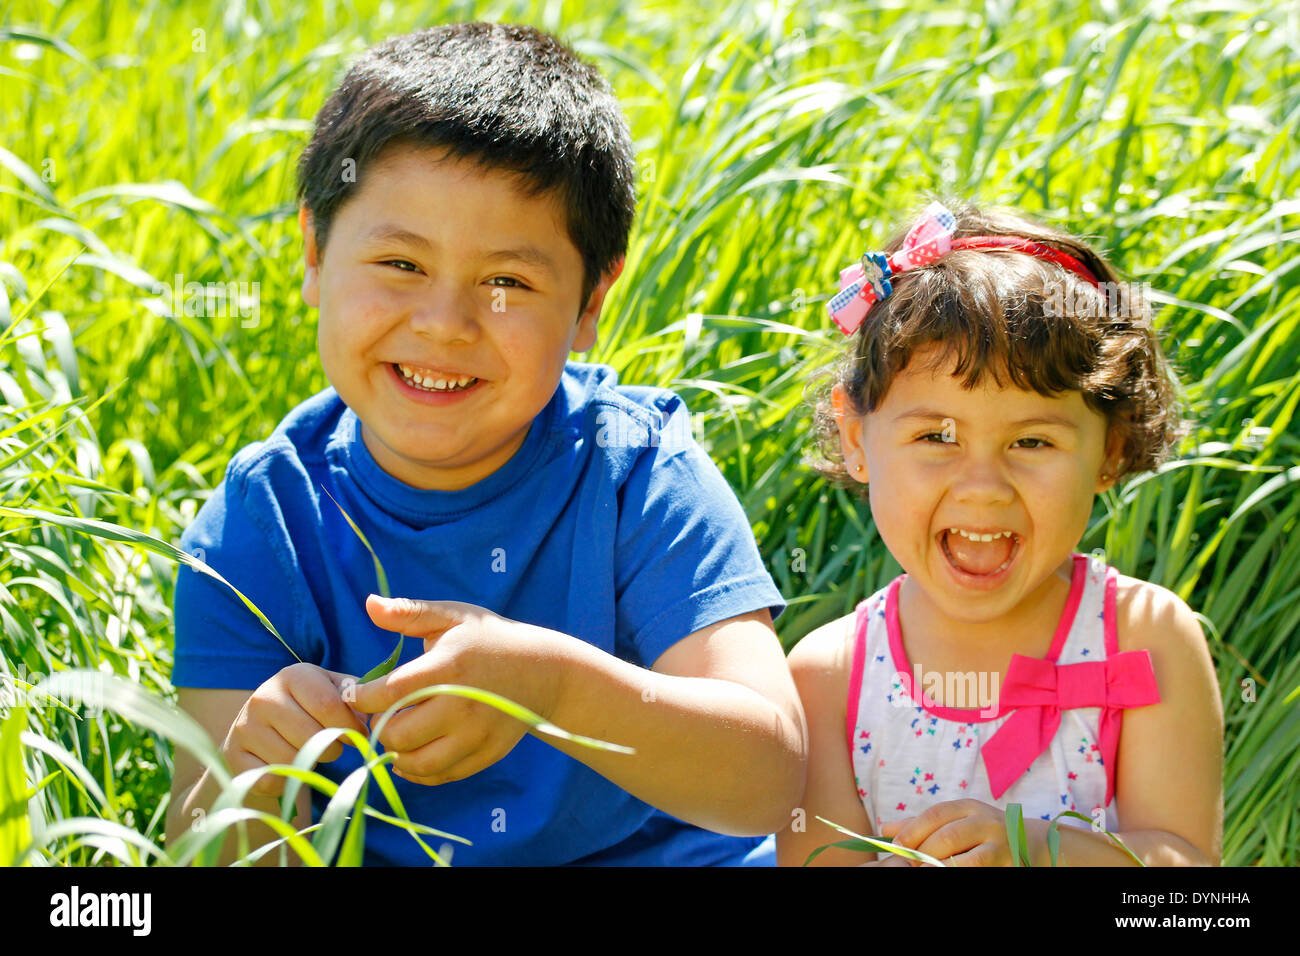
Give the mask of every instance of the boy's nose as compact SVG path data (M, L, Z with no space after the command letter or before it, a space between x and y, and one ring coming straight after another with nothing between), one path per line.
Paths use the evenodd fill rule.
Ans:
M472 302L466 297L450 293L424 297L412 308L408 322L413 332L429 340L443 344L463 343L471 344L480 337L482 330Z

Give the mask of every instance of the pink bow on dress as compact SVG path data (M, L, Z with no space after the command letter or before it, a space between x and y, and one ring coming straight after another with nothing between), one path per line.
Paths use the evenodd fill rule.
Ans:
M1120 730L1121 710L1161 702L1148 650L1115 653L1105 660L1063 665L1014 653L1000 695L1000 707L1016 709L1009 719L983 744L982 752L993 796L997 799L1027 770L1041 752L1045 751L1059 728L1062 710L1084 707L1100 707L1099 746L1108 781L1104 805L1109 805L1114 792L1115 762Z

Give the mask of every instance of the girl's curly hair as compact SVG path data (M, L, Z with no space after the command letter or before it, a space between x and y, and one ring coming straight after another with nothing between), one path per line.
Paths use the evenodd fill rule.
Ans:
M957 363L953 372L971 390L989 373L1001 388L1004 374L1017 387L1049 396L1079 390L1086 404L1120 429L1124 439L1117 479L1155 469L1188 432L1178 381L1153 329L1151 305L1135 284L1122 282L1115 270L1079 238L1034 222L1010 210L965 206L955 211L956 236L986 235L1023 237L1063 251L1081 261L1103 285L1099 290L1060 266L1022 252L1001 249L955 250L927 266L892 277L893 293L873 307L838 359L814 372L805 394L813 410L815 450L807 462L835 485L866 491L846 473L831 401L831 389L842 384L855 415L874 411L917 349L936 343L943 347L926 366L936 370ZM906 231L896 234L883 249L890 253L901 247Z

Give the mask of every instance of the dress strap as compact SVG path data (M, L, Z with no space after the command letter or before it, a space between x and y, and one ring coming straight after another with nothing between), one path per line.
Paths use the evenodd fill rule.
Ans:
M1106 572L1103 613L1104 617L1104 629L1105 651L1107 658L1114 657L1118 652L1116 606L1117 578L1117 572L1115 568L1107 565Z
M846 744L851 758L854 747L853 735L859 711L861 690L864 675L867 634L870 621L870 613L871 599L864 599L856 609L854 647L851 666L849 687L846 702Z

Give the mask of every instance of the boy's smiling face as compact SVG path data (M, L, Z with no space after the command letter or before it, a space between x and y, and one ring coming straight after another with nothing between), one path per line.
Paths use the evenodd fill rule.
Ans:
M584 263L568 232L564 210L551 192L529 197L513 175L425 148L395 144L361 173L358 191L341 206L331 226L323 260L318 257L309 212L299 212L305 243L304 301L319 309L318 346L326 377L361 421L364 444L383 470L413 487L446 490L465 488L499 469L521 446L532 422L553 396L571 350L583 351L595 344L598 315L607 290L621 270L621 262L599 281L584 308L580 301ZM427 386L468 378L478 379L462 391L437 391ZM410 371L421 373L425 388L409 380Z
M1094 495L1111 485L1119 450L1119 431L1108 432L1106 417L1088 408L1077 390L1053 398L1012 386L1000 388L989 378L968 392L948 369L934 374L925 367L940 353L935 345L915 353L874 412L860 417L851 414L839 387L833 397L847 469L858 481L868 481L873 518L884 543L943 618L968 622L1013 620L1016 608L1032 606L1043 585L1077 545L1088 523ZM952 527L980 533L1013 532L999 542L953 541ZM953 550L967 567L996 567L1010 560L1001 573L965 576L949 557Z

